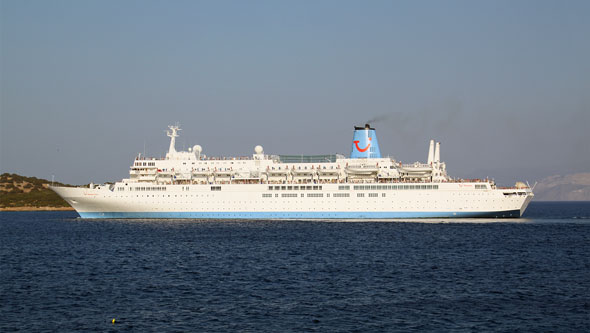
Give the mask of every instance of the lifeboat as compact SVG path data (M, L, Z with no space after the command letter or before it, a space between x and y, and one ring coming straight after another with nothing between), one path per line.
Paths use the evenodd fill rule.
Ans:
M403 172L412 173L427 173L432 172L433 168L432 166L424 164L421 164L417 162L415 164L409 165L400 166L398 169Z
M233 175L234 173L234 171L230 169L217 169L214 171L214 175L217 177L229 177Z
M316 173L316 170L314 169L298 169L292 168L291 171L293 174L298 175L311 175Z
M325 168L327 169L319 169L316 171L320 174L325 175L335 175L339 173L339 169L329 169Z
M346 169L345 169L348 174L361 175L369 175L376 174L379 170L378 166L376 165L371 165L361 164L359 165L350 165L346 166Z

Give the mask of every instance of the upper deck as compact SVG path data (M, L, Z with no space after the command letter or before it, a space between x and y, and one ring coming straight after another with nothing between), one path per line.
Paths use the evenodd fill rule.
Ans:
M165 158L157 158L141 156L136 157L130 169L130 177L125 182L147 183L160 185L173 184L335 184L349 183L353 184L456 183L485 183L495 188L495 183L487 179L456 179L448 176L445 163L440 160L440 143L431 140L428 155L428 162L401 163L390 157L382 157L375 153L378 149L377 137L374 128L368 126L355 128L354 141L351 156L347 158L341 154L321 155L267 155L261 146L256 146L251 156L222 157L213 157L205 155L201 146L197 145L185 151L176 151L174 143L180 129L171 125L168 135L171 139L169 150ZM365 157L357 155L354 150L362 152L374 146L373 154ZM358 138L366 138L364 142Z

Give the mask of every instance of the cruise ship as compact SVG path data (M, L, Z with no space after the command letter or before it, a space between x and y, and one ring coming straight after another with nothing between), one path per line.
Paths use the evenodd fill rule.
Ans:
M177 151L174 144L181 128L169 125L170 147L164 158L155 158L138 155L130 167L129 178L113 183L80 187L50 187L75 209L82 218L131 218L138 219L159 218L224 219L383 219L428 218L514 218L522 216L533 197L532 189L522 181L509 188L498 187L492 179L456 179L448 176L445 163L441 161L441 142L430 141L426 163L403 164L390 157L382 157L375 129L368 124L354 129L350 155L278 155L266 154L262 146L255 146L252 156L234 157L211 157L204 155L202 146L196 145L186 151Z

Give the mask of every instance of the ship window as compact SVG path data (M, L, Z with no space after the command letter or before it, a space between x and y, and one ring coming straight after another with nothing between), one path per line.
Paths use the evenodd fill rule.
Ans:
M439 186L437 185L433 185L433 189L439 190L437 189L439 189Z
M264 198L268 198L272 197L272 194L262 194L263 199Z
M295 190L299 190L299 186L294 186L293 189Z
M351 195L348 193L335 193L334 192L333 197L348 197Z
M386 197L386 193L382 193L382 197Z
M221 191L221 186L211 186L211 191Z
M370 193L369 192L368 197L378 197L378 193Z
M268 186L268 190L273 190L273 186Z
M349 190L350 188L350 186L347 186L341 185L337 188L340 190Z
M364 197L364 193L357 193L357 197Z
M313 186L313 190L318 190L318 186Z
M286 186L281 186L281 190L286 190Z
M291 186L287 186L287 190L291 190L294 188Z
M423 190L427 189L427 185L421 185L421 189Z
M312 190L312 186L306 186L306 190Z

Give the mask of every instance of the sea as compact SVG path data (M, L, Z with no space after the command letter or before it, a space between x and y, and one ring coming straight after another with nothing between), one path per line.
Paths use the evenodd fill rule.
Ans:
M372 221L176 220L81 220L75 212L0 212L0 332L381 332L483 332L590 332L590 202L533 202L521 219L451 219Z

